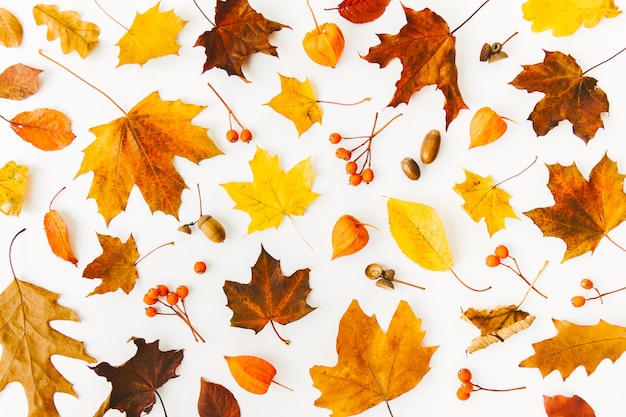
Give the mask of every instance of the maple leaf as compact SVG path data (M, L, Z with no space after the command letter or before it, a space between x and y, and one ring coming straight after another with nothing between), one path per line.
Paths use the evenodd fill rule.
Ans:
M320 195L311 191L311 187L315 174L312 169L310 158L301 161L286 172L280 168L278 157L272 156L266 151L257 146L256 152L249 164L253 174L253 182L232 182L221 185L236 203L234 208L245 211L251 216L251 221L248 227L248 234L272 227L278 228L285 216L303 216L305 209Z
M495 184L491 176L484 177L466 170L465 169L466 180L462 183L457 183L452 189L462 196L465 202L462 207L476 223L484 218L488 231L491 236L498 231L505 228L505 221L506 217L518 219L509 202L510 195Z
M481 335L473 339L466 351L467 353L471 353L497 342L502 342L513 335L529 327L535 319L535 317L526 312L518 309L518 306L510 305L487 310L479 310L472 308L467 309L462 315L461 318L473 324L480 329Z
M174 156L180 156L196 163L222 153L208 136L206 129L192 124L191 120L206 107L182 103L180 100L172 101L161 101L158 92L153 92L136 105L123 117L102 125L89 129L97 138L83 151L85 155L77 176L93 170L94 178L88 196L96 200L100 212L108 225L112 218L125 209L131 189L136 184L153 213L158 210L176 217L181 203L181 193L187 186L173 165Z
M136 281L139 277L136 267L139 256L134 238L131 234L126 242L123 242L118 238L97 233L98 240L104 252L88 265L84 270L82 276L89 279L100 279L103 281L88 295L98 294L102 294L115 291L121 288L127 295L133 289Z
M215 67L225 70L229 75L237 75L247 81L241 67L244 60L254 53L260 52L278 57L277 48L269 43L269 37L272 33L288 26L267 19L251 7L247 0L217 0L215 11L215 24L213 28L199 36L194 46L201 46L205 47L206 60L204 64L203 72Z
M362 58L372 63L377 63L384 68L393 58L399 58L403 67L400 80L396 84L396 90L392 99L388 106L396 106L402 103L408 103L411 95L425 86L435 84L443 93L445 100L444 109L446 113L446 128L456 117L461 109L467 108L461 95L457 82L458 73L455 62L455 38L452 34L445 20L428 8L418 11L403 6L407 22L396 35L378 34L380 44L370 48L368 54Z
M38 4L33 9L33 14L37 25L47 25L47 40L51 41L59 37L63 53L67 54L75 50L83 59L97 46L100 29L96 24L81 20L80 15L74 11L59 11L56 5L46 5Z
M0 98L5 98L15 100L22 100L32 95L38 91L39 87L39 74L44 71L18 63L6 68L0 75Z
M593 252L602 238L626 218L626 195L624 191L624 176L618 172L617 164L605 154L591 171L588 182L582 175L575 164L569 166L547 165L549 172L548 186L554 197L555 205L549 207L537 208L524 213L540 228L545 236L552 236L562 239L566 245L563 261L583 254L589 251Z
M595 412L584 399L576 395L569 397L558 395L550 397L544 395L544 407L548 417L595 417Z
M300 136L314 124L322 122L322 110L319 104L312 86L308 79L303 82L298 81L296 78L288 77L279 74L281 83L281 92L273 98L266 104L278 113L284 116L293 122Z
M552 319L558 333L555 337L533 344L534 354L520 363L520 367L535 367L539 369L544 377L553 371L558 370L564 381L579 366L583 366L588 375L592 374L603 359L610 359L613 363L621 356L626 349L626 328L610 324L602 320L594 325L579 325L563 320Z
M17 216L21 212L25 196L28 176L28 166L24 165L20 165L13 161L8 161L0 170L0 212L9 215Z
M336 7L340 15L351 22L359 24L373 21L379 18L384 12L390 1L391 0L344 0Z
M567 36L574 33L583 25L588 28L596 26L603 17L610 18L615 17L621 13L618 9L613 0L529 0L522 4L523 18L532 22L531 29L535 32L539 32L551 29L554 36Z
M201 379L201 384L200 393L198 401L198 410L200 417L241 417L240 408L236 399L230 390L219 384L214 383Z
M92 368L97 374L104 377L111 382L112 386L108 409L116 409L126 413L126 417L139 417L144 412L149 412L156 401L156 390L173 378L177 377L176 369L182 361L184 354L183 350L177 350L161 351L158 346L159 340L147 344L143 338L137 338L132 341L137 347L137 351L133 357L120 366L112 366L106 362L102 362Z
M289 276L283 276L280 266L280 262L267 253L261 245L261 252L255 264L252 268L252 276L250 282L246 284L226 280L223 287L228 301L227 306L234 312L230 322L232 326L250 329L257 333L263 329L269 322L275 330L274 322L285 325L303 317L315 309L308 304L306 299L311 290L309 286L309 268L299 269ZM289 343L277 333L278 337L287 344Z
M389 401L413 389L430 369L429 362L437 346L427 347L421 346L425 333L421 328L421 319L417 318L406 301L400 301L385 334L374 315L368 316L362 311L357 301L353 300L341 319L339 325L336 348L338 356L338 363L332 367L316 365L310 369L313 385L323 393L315 401L316 406L331 409L333 417L344 417L358 414L384 401L390 412Z
M0 343L2 347L2 355L0 359L0 392L11 382L19 382L24 388L28 404L28 417L58 417L59 415L54 403L54 394L58 392L76 396L71 383L58 372L50 359L54 354L90 362L96 361L85 352L83 343L67 336L52 328L49 323L58 320L80 322L79 318L74 311L57 303L59 295L43 288L15 278L0 295Z
M597 80L591 77L585 76L573 57L559 52L545 51L544 62L531 65L523 65L523 71L509 83L519 89L526 89L529 93L537 91L547 94L535 106L528 119L532 121L534 130L539 137L545 135L562 120L568 120L573 124L573 133L586 143L595 136L598 129L604 126L602 121L601 114L609 110L608 100L603 90L596 86Z
M20 21L15 15L6 9L0 7L0 44L11 48L20 46L23 35L23 29Z
M142 66L149 60L171 54L178 54L180 47L175 38L183 28L187 22L178 17L173 10L162 12L159 11L160 0L156 5L141 14L137 13L129 29L121 38L116 45L120 47L119 60L118 66L126 64L136 63Z
M24 140L42 150L47 151L59 150L64 148L73 142L75 135L71 128L71 120L63 113L57 110L46 108L42 108L31 111L28 111L20 113L10 120L10 126L14 132Z

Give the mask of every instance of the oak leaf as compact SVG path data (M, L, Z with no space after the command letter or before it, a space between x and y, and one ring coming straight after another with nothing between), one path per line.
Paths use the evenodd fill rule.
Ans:
M139 259L139 255L134 238L131 234L126 242L122 242L119 238L111 236L103 235L97 233L98 239L103 251L101 254L84 269L82 276L89 279L101 279L101 282L89 295L111 292L121 289L127 294L133 289L136 281L139 277L136 267L136 264Z
M60 150L72 143L75 137L71 127L71 120L63 113L55 109L42 108L20 113L10 120L10 126L14 132L24 140L30 143L40 149L46 151Z
M77 176L93 170L94 176L88 196L96 200L99 211L103 216L107 224L125 208L133 185L137 185L152 212L158 210L176 217L181 203L181 194L186 185L174 165L174 156L186 158L195 163L222 153L208 136L206 129L190 123L205 107L176 101L164 101L160 99L158 92L153 92L136 105L124 116L108 123L89 129L97 138L83 151L85 155Z
M33 9L33 14L37 25L47 25L47 40L60 39L61 47L64 54L68 54L72 51L76 51L84 60L99 43L98 37L100 33L100 29L96 24L82 20L79 14L74 11L59 11L56 5L48 5L38 4Z
M576 395L571 397L567 397L560 395L552 396L552 397L544 395L544 407L548 417L595 417L595 412L584 399Z
M183 350L177 350L161 351L158 346L159 340L147 344L143 338L137 338L132 341L137 347L137 351L134 356L121 365L113 366L106 362L102 362L92 368L97 374L104 377L111 382L112 386L108 409L116 409L126 413L126 417L140 417L143 412L149 412L156 401L156 390L173 378L177 377L176 370L182 361L184 354Z
M20 46L23 35L23 29L20 21L15 15L6 9L0 7L0 44L12 48Z
M470 123L470 144L469 148L486 145L495 141L501 137L507 131L507 125L503 117L497 114L495 111L488 107L484 107L476 111Z
M2 355L0 359L0 392L11 382L19 382L24 388L28 404L28 417L59 417L53 398L57 392L70 394L76 396L71 383L57 371L50 358L55 354L90 362L96 361L85 352L83 343L59 332L50 326L50 322L58 320L80 322L79 318L74 311L57 303L59 295L43 288L15 278L0 295L0 343L2 347Z
M423 347L422 343L425 333L421 328L421 319L417 318L409 305L406 301L400 301L385 333L380 326L375 315L367 316L361 309L357 301L353 300L341 319L339 325L336 348L338 356L338 363L332 367L317 365L310 369L313 385L323 393L315 401L316 406L331 409L333 417L344 417L358 414L384 401L390 411L389 402L414 388L430 369L430 360L437 347Z
M484 310L479 310L470 308L463 312L461 318L471 323L481 330L481 335L472 340L469 347L466 349L467 353L471 353L497 342L502 342L513 335L529 327L535 319L535 317L526 312L518 309L518 306L512 305L507 306L501 306L494 309Z
M369 234L366 228L367 224L362 223L353 216L345 214L341 216L334 225L331 238L333 251L332 258L333 259L355 253L362 249L369 241Z
M4 98L14 100L22 100L32 95L38 91L39 87L39 74L44 71L18 63L6 68L0 75L0 98Z
M273 110L287 118L293 122L300 136L314 124L322 122L322 110L319 104L312 86L308 79L303 82L298 81L296 78L288 77L279 74L281 83L281 92L270 100L266 105L270 106Z
M464 182L455 184L453 188L465 201L462 207L475 222L477 222L484 218L490 237L498 231L505 228L505 220L507 217L516 219L518 218L509 203L510 195L495 184L491 176L484 177L466 170L465 171L466 178Z
M588 182L582 175L575 164L564 166L558 164L548 165L549 175L548 187L554 197L555 204L549 207L537 208L524 213L540 228L544 235L562 239L566 245L563 261L583 254L589 251L593 252L602 238L626 219L626 195L624 191L624 175L619 173L617 164L605 154L591 171Z
M267 19L251 7L247 0L217 0L215 11L215 26L198 37L195 46L201 46L205 47L206 60L203 68L204 72L215 67L223 69L230 75L236 75L247 81L242 70L243 61L252 54L259 52L278 57L277 48L269 43L269 37L272 33L288 26Z
M9 215L17 216L21 213L26 191L29 167L25 165L20 165L13 161L8 161L0 170L0 212Z
M382 15L390 2L390 0L344 0L336 7L340 15L346 19L353 23L360 24L374 21Z
M362 58L372 63L377 63L384 68L393 58L399 58L403 67L400 80L396 84L396 90L393 97L388 105L394 107L402 103L408 103L411 95L428 85L436 85L438 89L442 91L445 101L444 108L446 115L446 129L457 116L460 110L467 108L457 84L458 71L455 62L455 39L444 19L428 8L418 11L403 6L407 22L396 35L378 34L380 44L370 48L368 54Z
M528 0L522 6L523 15L524 19L532 22L531 29L535 32L539 32L551 29L554 36L568 36L574 33L583 25L588 28L596 26L603 17L610 18L615 17L621 13L618 9L613 0Z
M251 221L248 227L248 234L272 227L278 228L285 216L289 217L303 215L305 210L319 195L311 190L313 180L315 176L311 163L310 158L300 161L287 172L282 170L277 156L272 156L258 146L255 155L249 163L253 174L253 182L233 182L221 184L230 196L236 203L234 208L245 211L250 215Z
M288 276L283 275L280 266L280 261L269 255L262 246L261 252L255 264L252 268L252 276L250 282L245 284L226 280L223 287L228 301L227 306L234 312L230 322L232 326L250 329L257 333L263 329L269 322L275 330L274 322L285 325L304 317L315 309L308 304L306 299L311 290L309 286L309 268L300 269ZM275 332L284 343L290 343Z
M120 49L118 66L126 64L136 63L141 66L151 59L160 57L171 54L178 54L180 46L176 41L176 37L183 28L187 22L183 20L175 14L173 10L162 12L159 11L160 0L156 5L141 14L137 13L129 29L116 44Z
M553 371L558 370L564 381L577 367L581 366L585 368L587 375L592 374L603 359L610 359L613 363L621 356L626 349L626 328L621 326L613 325L601 320L596 325L579 325L563 320L552 319L558 334L552 338L533 344L534 354L520 363L520 367L535 367L539 369L544 377Z
M198 412L200 417L240 417L241 414L239 405L236 399L230 390L219 384L214 383L201 379L201 384L200 393L198 401Z
M545 135L562 120L568 120L573 124L573 133L586 143L594 137L598 129L604 126L601 116L603 112L609 112L609 103L605 93L597 85L597 80L591 77L586 76L573 57L557 51L553 52L545 51L544 62L531 65L523 65L523 71L509 83L519 89L526 89L529 93L539 91L546 95L536 104L528 119L532 121L534 130L539 137Z
M230 372L237 383L244 389L249 392L256 394L265 394L268 390L270 385L273 381L276 371L275 367L267 361L258 357L245 355L232 357L225 356Z

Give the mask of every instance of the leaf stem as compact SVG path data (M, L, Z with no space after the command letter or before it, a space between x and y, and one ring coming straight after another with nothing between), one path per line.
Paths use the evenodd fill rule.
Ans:
M158 392L159 391L154 390L154 392L159 400L161 404L164 413L164 417L168 417L167 412L163 401L162 398Z
M211 83L207 82L207 84L216 95L226 108L229 114L229 118L231 115L232 117L240 127L241 128L243 129L244 127L240 121L239 121L230 107L211 84Z
M53 202L60 193L66 189L66 187L64 186L57 192L51 200L49 204L49 211L53 210L52 209L52 204Z
M485 0L469 17L453 30L450 33L450 35L454 34L454 32L455 32L468 22L479 10L489 2L489 0Z
M511 39L519 33L517 31L515 32L511 35L504 41L500 44L503 46L505 44Z
M320 29L314 13L310 5L309 0L307 0L307 6L309 9L313 18L316 28L318 32L318 34L322 32L321 31Z
M390 407L390 405L387 399L385 399L385 403L389 412L390 416L393 417L394 417L394 416Z
M423 290L425 290L425 287L420 286L407 282L397 279L395 277L390 281L395 282L396 282L409 286Z
M483 292L488 290L492 288L491 286L481 289L477 289L470 286L461 280L461 278L456 274L452 268L449 269L453 275L462 285L471 290L477 292Z
M588 72L605 63L611 60L623 52L626 51L626 47L616 53L612 56L597 64L589 68L582 73L582 75L584 75Z
M10 243L8 256L9 258L9 265L14 279L17 279L14 269L12 261L12 250L13 244L16 239L20 234L26 230L26 228L23 228L15 234Z
M101 6L97 0L94 0L94 2L99 9L108 17L114 22L123 28L124 30L129 31L129 28L126 27L117 20L111 15Z
M278 332L272 319L270 322L271 326L275 333L281 341L287 345L290 345L291 341L287 339L284 339Z
M525 168L521 171L499 182L492 187L492 189L494 189L503 183L512 179L522 174L535 164L538 159L538 156L535 156L535 159Z
M515 264L516 269L505 263L501 261L501 264L509 269L517 275L531 288L528 289L532 289L545 299L549 298L544 294L534 287L534 283L529 282L527 278L521 273L521 270L517 261L514 257L510 256L508 257L513 260ZM547 265L547 261L538 273L540 274Z
M623 251L626 252L626 249L617 243L612 239L611 238L607 233L606 235L607 239L616 246Z
M317 103L328 104L340 105L345 106L352 106L360 104L367 101L371 100L371 98L370 97L366 97L356 102L350 103L344 103L332 101L318 100L316 100Z
M135 267L139 262L140 262L157 250L163 247L170 245L174 245L175 244L172 240L171 242L166 243L159 246L153 249L149 252L138 259L134 264Z
M209 23L215 27L217 26L212 20L208 18L208 17L199 6L196 0L193 0L193 2L199 11L205 18Z
M313 246L311 245L297 226L291 215L287 214L287 216L298 234L303 240L308 247L312 250L314 250Z

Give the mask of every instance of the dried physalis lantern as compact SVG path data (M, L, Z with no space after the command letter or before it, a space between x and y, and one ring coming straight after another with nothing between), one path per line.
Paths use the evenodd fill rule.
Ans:
M486 42L483 46L480 53L480 61L484 62L486 61L490 63L495 62L508 57L508 55L502 49L504 44L517 34L519 32L516 32L510 36L503 42L497 42L490 45Z
M306 2L313 17L316 26L312 31L307 32L303 40L303 46L306 53L312 60L318 64L334 68L343 52L345 41L341 30L335 23L325 23L319 26L312 9L308 1Z

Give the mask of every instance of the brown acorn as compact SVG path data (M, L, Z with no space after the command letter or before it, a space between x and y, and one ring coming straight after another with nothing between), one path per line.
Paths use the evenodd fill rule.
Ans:
M485 62L486 61L490 63L498 61L506 58L509 56L502 49L504 44L508 41L519 32L516 32L510 36L502 43L496 42L490 45L487 43L483 44L480 54L480 62Z

